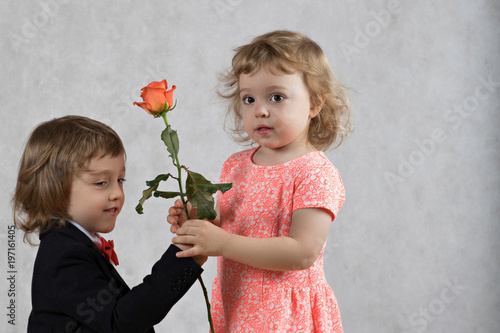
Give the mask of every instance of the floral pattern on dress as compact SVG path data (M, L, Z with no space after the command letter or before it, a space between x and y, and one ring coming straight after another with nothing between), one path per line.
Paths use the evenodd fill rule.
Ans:
M323 259L324 245L323 249L311 268L298 271L277 271L260 269L219 257L217 265L217 274L212 291L212 315L216 332L343 332L338 306L335 296L324 275ZM333 221L345 200L345 191L338 171L330 162L323 152L312 152L291 161L275 166L259 166L252 163L252 156L260 148L255 148L232 155L224 164L219 182L233 182L233 188L224 194L218 193L217 201L220 208L221 228L230 233L254 238L285 237L289 235L292 214L296 210L306 208L320 208L330 213Z

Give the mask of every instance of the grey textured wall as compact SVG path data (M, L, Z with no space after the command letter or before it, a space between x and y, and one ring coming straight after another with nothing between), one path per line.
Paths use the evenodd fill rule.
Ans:
M241 148L232 142L222 130L224 103L216 97L217 74L229 66L233 48L262 33L279 28L302 31L318 42L324 49L338 77L352 89L355 132L340 148L326 153L342 174L347 191L347 202L332 226L325 257L326 275L338 298L346 333L459 332L499 332L500 293L499 232L499 167L500 37L500 2L492 0L430 1L365 0L361 1L249 1L235 0L197 1L149 1L3 0L0 26L1 173L0 209L2 218L0 257L0 325L2 332L24 332L30 309L30 280L36 249L23 243L20 231L16 236L14 274L8 273L8 227L12 224L9 200L13 191L19 158L30 130L41 121L69 114L85 115L110 124L122 137L128 153L126 193L127 200L113 234L120 259L119 272L131 286L138 284L172 239L165 218L170 201L148 200L142 217L133 211L146 180L172 168L158 135L163 128L161 120L153 120L131 103L139 100L139 89L151 81L165 79L176 86L177 109L168 118L180 134L182 163L216 181L223 160ZM201 289L197 283L157 328L158 332L206 332L208 328ZM204 279L209 287L215 275L215 258L206 263ZM15 301L15 326L8 323L9 302ZM9 275L14 275L15 296L9 295Z

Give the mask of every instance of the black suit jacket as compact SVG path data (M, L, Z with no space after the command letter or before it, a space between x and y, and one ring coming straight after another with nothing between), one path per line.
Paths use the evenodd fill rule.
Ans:
M32 285L32 311L29 318L28 329L29 333L98 332L113 333L111 332L132 333L154 332L153 326L162 320L177 301L182 297L201 274L202 268L191 258L178 259L174 254L180 250L172 244L152 269L151 274L146 276L141 284L131 289L126 284L112 265L101 253L90 239L70 222L66 227L52 229L40 236L41 240L34 266Z

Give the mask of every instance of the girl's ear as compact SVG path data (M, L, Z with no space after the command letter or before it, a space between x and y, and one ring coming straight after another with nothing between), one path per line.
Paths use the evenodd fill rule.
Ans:
M322 96L316 96L315 98L311 97L311 103L309 117L311 119L317 116L323 107L325 102L325 98Z

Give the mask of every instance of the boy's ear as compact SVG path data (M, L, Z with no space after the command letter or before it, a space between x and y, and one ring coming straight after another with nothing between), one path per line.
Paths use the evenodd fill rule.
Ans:
M317 116L323 107L325 102L325 98L322 96L316 96L315 98L311 97L310 115L309 116L311 119Z

